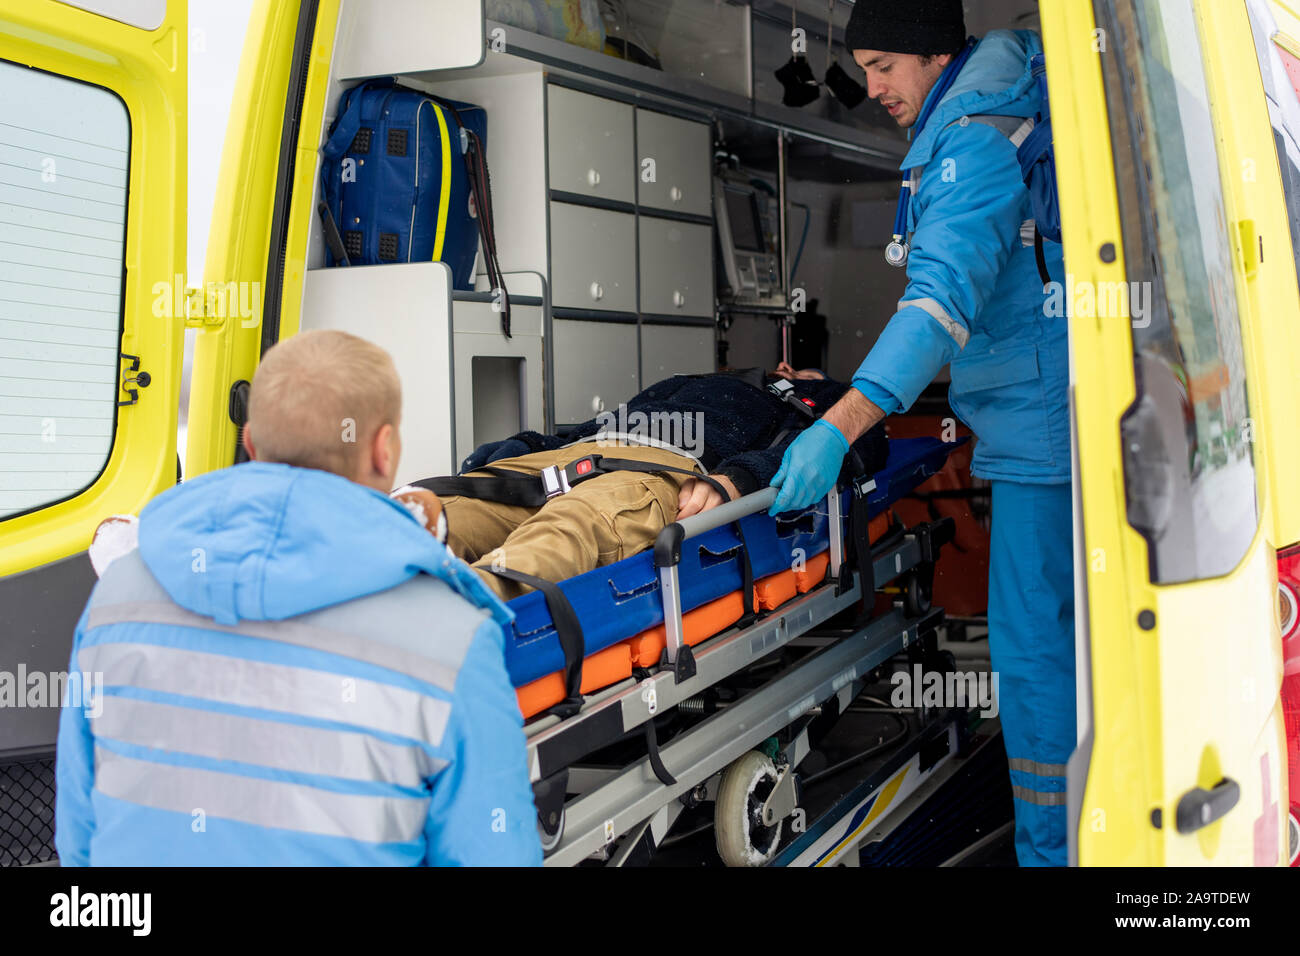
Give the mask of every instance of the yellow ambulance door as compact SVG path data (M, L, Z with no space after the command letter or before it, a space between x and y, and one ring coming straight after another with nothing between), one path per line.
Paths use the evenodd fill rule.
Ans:
M243 460L239 442L247 389L264 350L298 331L306 270L323 265L325 244L316 232L319 155L324 130L344 89L371 78L397 73L474 66L484 57L483 6L478 0L457 0L453 28L441 29L446 18L422 0L257 0L249 20L223 150L201 291L192 299L191 323L198 325L188 418L186 475L195 475ZM348 53L348 63L337 63L340 49Z
M0 670L11 676L66 671L73 628L94 580L85 552L98 521L113 513L138 512L150 498L177 481L176 437L185 291L177 283L185 261L187 10L182 0L3 0L0 4L0 615ZM0 756L53 746L58 704L34 707L12 701L0 728Z
M306 233L317 149L341 0L257 0L250 16L238 70L220 164L202 286L193 297L191 316L199 331L196 338L187 428L186 475L195 475L236 462L246 390L262 352L280 337L282 299L288 289L300 295L304 261L290 252L290 234ZM295 203L304 188L308 201Z
M1072 366L1071 403L1075 443L1077 608L1080 742L1070 766L1071 857L1078 864L1275 864L1282 860L1280 656L1267 451L1259 439L1272 408L1250 328L1260 307L1258 285L1267 274L1258 249L1284 249L1274 221L1253 215L1260 195L1240 189L1236 146L1224 142L1233 108L1222 65L1252 52L1244 8L1189 0L1075 0L1041 5L1064 225Z

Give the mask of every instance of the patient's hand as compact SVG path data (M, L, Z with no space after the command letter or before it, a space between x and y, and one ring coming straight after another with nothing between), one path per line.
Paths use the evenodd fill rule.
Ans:
M708 510L722 504L723 500L717 491L707 483L697 478L691 478L686 481L680 491L679 496L677 519L679 520ZM713 479L726 489L730 501L738 497L738 490L729 479L721 475L713 475Z

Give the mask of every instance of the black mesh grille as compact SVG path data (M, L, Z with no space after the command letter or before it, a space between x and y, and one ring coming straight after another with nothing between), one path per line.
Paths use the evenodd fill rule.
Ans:
M49 757L0 764L0 867L53 861L56 856L53 844L55 791L54 757Z
M399 238L397 234L389 233L381 233L379 239L379 246L378 255L380 260L396 260L398 257L399 245Z
M357 230L350 230L345 232L344 237L344 244L346 253L349 259L362 257L363 247L363 236L361 231Z
M354 154L368 154L370 151L373 130L369 128L360 128L355 135L348 152Z
M387 139L387 155L403 157L407 155L407 131L399 129L389 129Z

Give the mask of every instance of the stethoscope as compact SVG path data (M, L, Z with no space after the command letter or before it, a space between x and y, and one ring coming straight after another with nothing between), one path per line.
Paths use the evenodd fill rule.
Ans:
M905 238L910 202L914 182L910 177L902 181L894 225L892 240L885 248L885 259L888 264L895 267L905 267L910 255L910 244ZM970 37L962 50L944 71L930 96L911 132L912 139L919 136L930 116L951 87L955 79L977 44L975 37Z

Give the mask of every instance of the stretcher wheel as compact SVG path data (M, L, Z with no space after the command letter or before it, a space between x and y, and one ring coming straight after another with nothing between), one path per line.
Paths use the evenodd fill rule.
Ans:
M906 614L910 617L916 617L928 612L931 606L930 594L917 575L913 574L907 577L903 589L904 607Z
M778 781L778 772L771 758L758 751L749 751L732 763L723 773L715 803L715 838L719 854L726 866L743 867L763 866L776 854L784 821L778 821L773 827L764 826L761 818L763 805Z
M565 827L565 810L561 807L552 831L544 822L539 814L537 821L537 829L545 857L548 855L558 846L562 839Z

